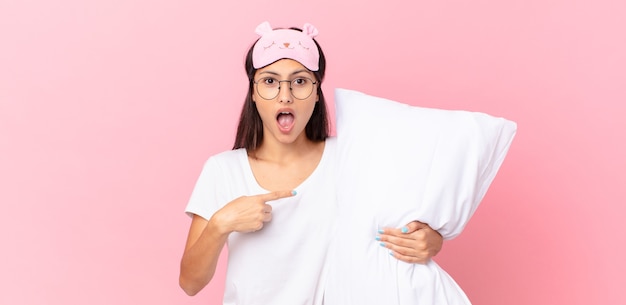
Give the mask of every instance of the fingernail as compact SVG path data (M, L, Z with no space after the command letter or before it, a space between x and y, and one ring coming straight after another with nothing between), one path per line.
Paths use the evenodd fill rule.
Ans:
M389 251L389 255L391 256L395 256L394 255L393 251Z
M381 238L380 236L376 236L375 238L378 242L379 240L380 242Z
M405 226L401 228L401 232L403 233L407 233L408 232L408 228Z
M380 245L381 247L385 247L386 246L384 242L381 242Z
M292 190L291 193L293 196L297 195L297 191L296 190Z
M384 230L383 229L379 229L378 232L379 234L383 234L384 232Z

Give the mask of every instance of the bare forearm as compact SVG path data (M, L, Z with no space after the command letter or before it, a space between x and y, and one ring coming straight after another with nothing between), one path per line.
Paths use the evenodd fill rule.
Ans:
M214 214L209 221L199 216L194 216L182 260L181 259L180 285L187 294L195 295L209 283L215 272L220 253L225 244L230 232L251 232L261 230L264 224L272 219L271 206L265 202L296 195L293 191L287 191L278 191L270 193L251 196L242 196L228 203Z
M195 295L205 287L211 280L215 272L220 253L224 246L227 239L228 234L220 231L214 221L209 221L201 232L201 234L193 244L186 249L181 261L179 283L182 289L189 295Z

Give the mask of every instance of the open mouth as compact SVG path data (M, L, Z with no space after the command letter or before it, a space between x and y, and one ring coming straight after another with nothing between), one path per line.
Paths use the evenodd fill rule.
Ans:
M288 112L280 112L277 116L277 120L278 124L282 129L286 130L290 128L293 125L294 121L294 116L292 113Z

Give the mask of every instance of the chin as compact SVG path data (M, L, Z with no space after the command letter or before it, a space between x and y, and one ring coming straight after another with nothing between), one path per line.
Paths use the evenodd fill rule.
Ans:
M298 142L298 141L300 138L301 137L306 137L302 131L301 133L297 134L298 135L290 133L288 134L280 133L276 138L278 142L285 144L292 144Z

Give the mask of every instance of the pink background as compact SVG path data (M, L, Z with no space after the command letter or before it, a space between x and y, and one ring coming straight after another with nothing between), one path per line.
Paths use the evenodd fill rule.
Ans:
M217 304L221 299L223 268L215 282L193 299L184 295L177 282L179 262L189 222L183 210L204 160L211 154L229 149L246 85L242 64L245 50L256 37L252 30L261 21L268 20L275 26L316 24L329 64L325 88L332 109L333 87L344 87L427 107L474 110L508 118L520 124L517 137L499 174L464 234L446 244L437 261L457 280L475 304L622 304L626 302L624 215L626 211L626 122L626 6L622 0L394 1L319 0L315 1L231 1L77 0L43 1L1 0L0 9L0 304Z

